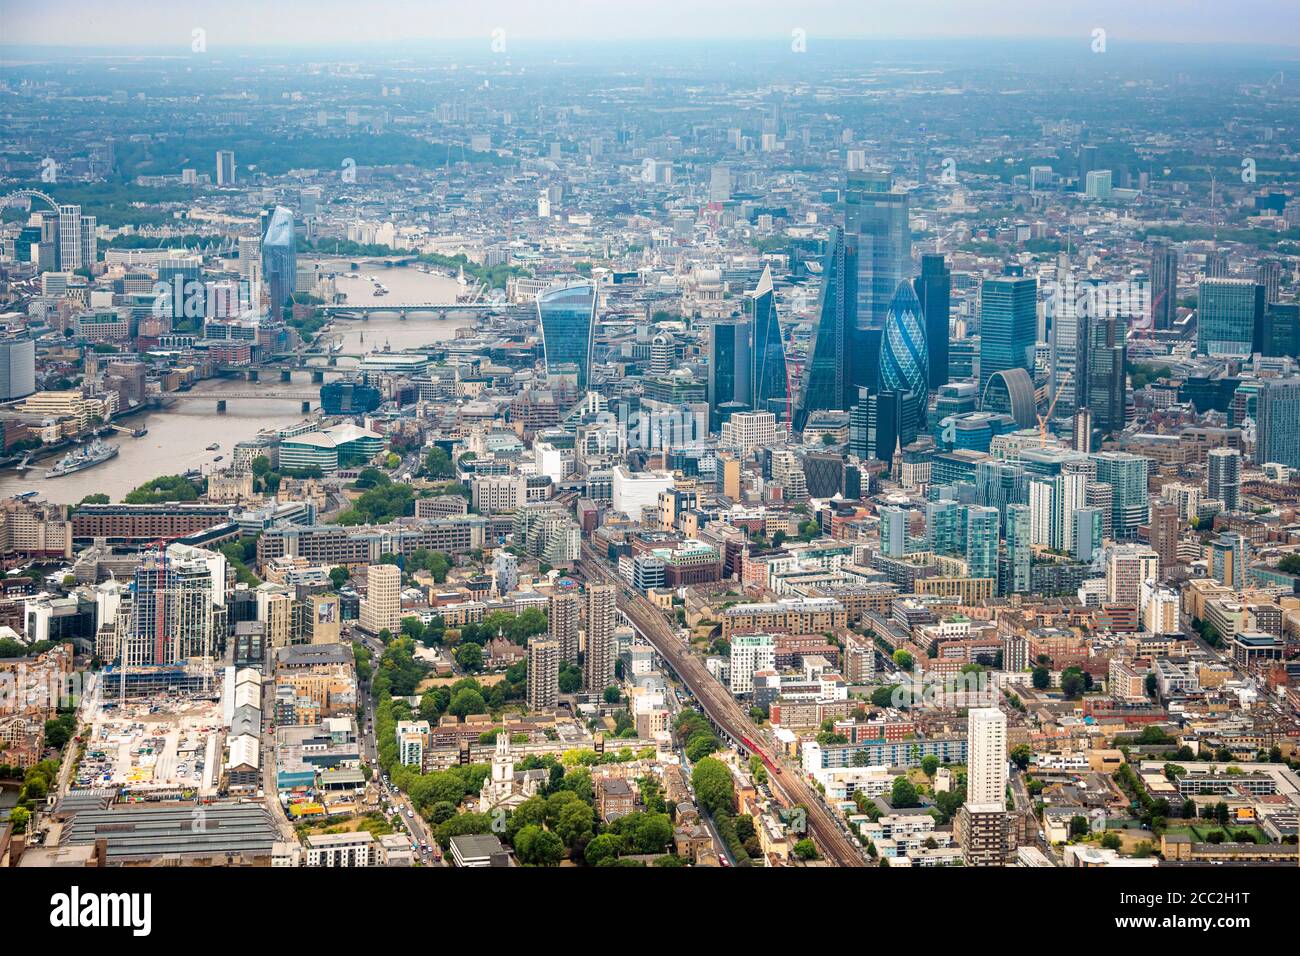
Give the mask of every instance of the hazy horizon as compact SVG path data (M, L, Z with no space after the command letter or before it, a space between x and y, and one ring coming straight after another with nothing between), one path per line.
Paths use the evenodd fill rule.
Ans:
M1078 40L1086 46L1096 29L1103 29L1111 49L1126 43L1257 45L1300 49L1300 19L1287 0L1241 0L1230 10L1209 0L1161 0L1140 4L1115 0L1095 0L1075 8L1054 8L1026 0L1005 0L992 6L959 0L919 0L905 7L875 2L850 4L817 0L795 6L770 0L699 2L663 0L654 5L617 9L596 0L572 0L557 6L510 0L481 7L409 0L281 0L273 5L246 0L230 0L219 8L189 0L180 0L139 17L139 5L112 0L50 0L39 7L13 0L0 0L1 49L163 50L174 47L178 55L190 53L193 30L204 30L208 52L221 48L364 46L372 44L482 43L487 53L494 35L525 47L565 43L644 41L765 41L789 46L795 30L802 31L810 51L819 40Z

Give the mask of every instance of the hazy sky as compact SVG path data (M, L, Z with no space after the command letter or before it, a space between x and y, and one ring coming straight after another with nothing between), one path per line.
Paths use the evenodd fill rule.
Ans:
M204 29L209 51L220 46L371 43L429 40L482 40L487 53L493 30L505 30L506 41L522 44L561 39L598 40L649 38L738 39L770 38L787 44L794 28L805 30L809 46L821 38L920 37L1090 37L1094 28L1105 28L1108 42L1266 43L1300 47L1300 7L1295 0L895 0L496 0L201 0L0 0L0 45L167 47L189 54L193 29Z

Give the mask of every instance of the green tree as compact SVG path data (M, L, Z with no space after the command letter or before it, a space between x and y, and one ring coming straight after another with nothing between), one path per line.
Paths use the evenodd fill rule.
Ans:
M604 861L616 858L621 853L622 839L613 833L604 833L595 837L586 845L584 857L588 865L594 866L598 865Z
M711 814L731 811L735 802L734 784L730 770L720 761L711 757L705 757L695 763L691 778L692 786L702 808Z
M448 708L448 712L453 715L462 718L470 714L481 714L487 712L486 704L481 693L474 689L466 688L453 695Z
M798 841L793 847L793 851L798 858L805 861L818 859L818 852L814 843L810 838L805 838Z
M474 672L482 669L483 663L483 654L480 645L469 643L460 646L456 651L456 659L458 664L467 671Z
M890 805L895 808L906 808L915 806L919 803L916 789L905 776L899 776L894 779L891 792Z

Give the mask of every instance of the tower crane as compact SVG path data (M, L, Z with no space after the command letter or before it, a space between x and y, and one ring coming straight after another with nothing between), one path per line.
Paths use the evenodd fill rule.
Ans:
M1047 424L1051 417L1058 400L1063 389L1073 374L1073 370L1069 370L1062 379L1044 415L1037 415L1040 433L1040 445L1046 447L1047 428Z

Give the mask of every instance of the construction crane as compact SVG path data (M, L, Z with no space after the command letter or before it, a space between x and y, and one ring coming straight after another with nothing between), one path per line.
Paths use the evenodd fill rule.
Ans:
M1045 447L1047 439L1047 424L1051 417L1055 407L1063 389L1073 374L1073 370L1067 372L1061 381L1044 415L1037 415L1040 433L1040 446Z

